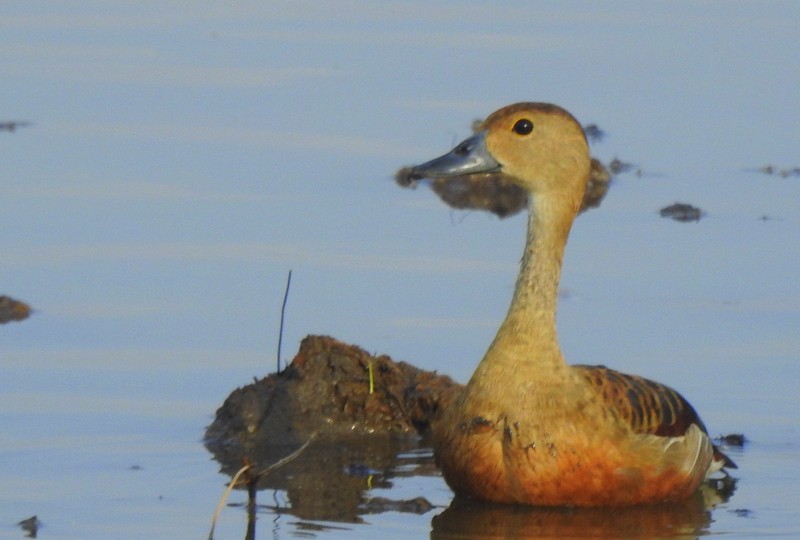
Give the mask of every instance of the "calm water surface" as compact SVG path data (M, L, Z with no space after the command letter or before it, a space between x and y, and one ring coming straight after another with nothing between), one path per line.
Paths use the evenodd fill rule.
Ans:
M39 538L204 538L227 479L200 442L205 427L230 390L274 370L278 322L287 271L294 270L282 356L288 360L305 334L326 334L466 381L506 310L523 242L524 219L447 210L428 189L400 190L391 179L398 167L434 157L468 134L471 121L519 99L557 102L608 134L592 150L605 163L617 156L635 166L617 177L601 207L578 218L567 251L558 329L565 355L572 362L601 363L677 387L700 411L712 434L743 432L751 442L731 451L740 481L733 497L709 512L698 506L627 512L565 512L449 507L453 496L431 465L430 451L413 445L334 451L340 461L320 459L259 493L256 538L631 536L797 537L800 533L798 357L800 353L800 176L759 173L767 165L789 170L800 165L800 52L796 39L800 10L795 2L747 3L506 3L501 9L480 3L248 2L221 5L210 2L64 3L10 1L0 6L0 121L27 120L33 125L0 134L0 292L27 301L38 311L28 321L0 326L0 538L23 538L16 522L35 514L42 521ZM217 526L217 538L243 538L246 530L245 492L235 491ZM698 223L680 223L658 217L658 209L678 201L697 205L707 213ZM434 505L424 514L397 502L419 497Z

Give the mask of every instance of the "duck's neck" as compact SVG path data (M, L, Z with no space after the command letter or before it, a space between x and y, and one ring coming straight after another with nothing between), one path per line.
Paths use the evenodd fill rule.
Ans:
M567 198L538 198L532 195L529 210L528 237L512 301L507 315L481 364L485 368L499 368L501 373L517 370L532 370L546 372L557 371L565 366L558 343L556 328L556 312L562 260L567 237L577 210L576 202Z

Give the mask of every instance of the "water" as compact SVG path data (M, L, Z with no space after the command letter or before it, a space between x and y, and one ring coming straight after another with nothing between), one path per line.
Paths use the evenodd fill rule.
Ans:
M0 119L32 122L0 137L4 175L0 188L0 291L33 304L33 318L0 327L0 537L23 537L15 523L36 513L42 538L204 538L226 480L200 442L204 427L230 390L274 369L280 308L287 271L294 270L284 341L285 359L307 333L326 334L466 381L507 308L524 236L524 219L447 210L427 189L401 190L391 180L398 167L435 157L469 133L469 122L515 100L555 101L609 134L592 152L606 163L615 157L634 163L635 170L617 177L601 207L578 218L567 251L558 331L568 361L598 363L650 377L678 388L700 411L712 434L744 432L751 442L731 455L740 465L738 491L695 528L703 533L742 538L798 535L798 351L800 177L760 174L759 166L798 167L800 60L796 37L800 8L793 2L749 3L592 4L510 3L500 8L482 4L313 2L82 3L6 2L0 9ZM258 538L427 537L448 518L432 522L450 503L451 494L420 452L403 476L381 470L361 478L364 499L428 499L436 508L421 515L395 511L361 515L357 522L295 516L284 490L259 492ZM245 492L236 491L218 523L217 538L243 538L246 529ZM697 224L659 218L658 210L675 202L691 203L707 213Z

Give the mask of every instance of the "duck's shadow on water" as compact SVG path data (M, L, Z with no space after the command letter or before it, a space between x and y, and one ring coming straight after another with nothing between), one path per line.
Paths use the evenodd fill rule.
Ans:
M372 496L373 489L391 492L398 482L413 477L438 477L431 450L425 443L411 438L356 437L335 441L314 441L297 458L260 479L251 493L248 530L244 538L256 538L256 519L265 515L290 515L301 520L290 525L300 530L320 532L337 527L334 523L350 528L365 521L364 516L393 512L431 515L430 539L599 538L694 538L705 533L712 522L711 511L731 496L735 487L734 481L704 485L692 499L680 503L608 509L541 508L488 504L456 499L443 511L421 497L402 499ZM251 463L274 462L291 452L291 448L268 447L263 454L256 453L246 458ZM230 474L242 464L242 455L219 452L214 456L222 463L222 471Z

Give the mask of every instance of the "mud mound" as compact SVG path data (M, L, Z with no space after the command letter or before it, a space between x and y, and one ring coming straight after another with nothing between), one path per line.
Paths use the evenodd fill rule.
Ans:
M13 321L20 321L28 318L31 312L31 308L25 303L14 299L8 296L1 295L0 298L0 324L7 323Z
M308 336L302 342L295 358L285 370L233 391L217 412L215 419L206 432L206 446L216 454L220 450L237 448L243 457L260 446L291 447L304 443L313 433L319 439L379 433L401 436L424 432L438 409L446 405L460 387L448 377L421 370L404 362L396 362L384 355L374 356L355 346L348 345L329 337Z

